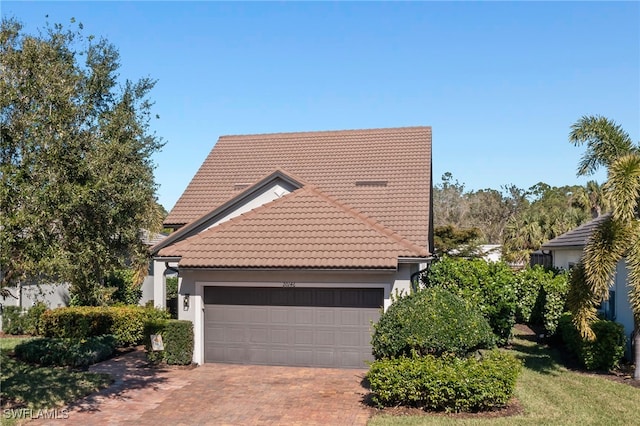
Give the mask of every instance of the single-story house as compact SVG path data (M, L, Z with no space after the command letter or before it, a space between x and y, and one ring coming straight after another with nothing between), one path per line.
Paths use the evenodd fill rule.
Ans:
M581 260L584 248L593 232L603 221L607 219L608 215L602 215L541 245L542 253L552 255L552 262L554 267L569 270ZM630 354L630 347L632 340L634 325L633 314L629 300L628 281L628 269L624 259L617 263L615 278L609 292L609 300L601 305L601 311L605 318L615 321L623 325L628 342L627 354Z
M193 322L195 336L194 363L215 362L300 366L363 367L365 360L371 359L371 325L392 302L394 295L410 292L412 275L427 267L432 252L431 127L408 127L380 129L221 136L164 222L175 231L153 248L155 305L163 307L167 271L179 271L179 318Z

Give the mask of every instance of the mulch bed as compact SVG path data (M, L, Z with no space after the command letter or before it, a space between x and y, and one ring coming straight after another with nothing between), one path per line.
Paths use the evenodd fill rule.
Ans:
M524 408L516 398L513 398L506 407L490 411L486 411L474 413L465 412L461 413L452 413L428 411L420 408L408 407L401 406L397 407L389 407L382 409L376 409L375 414L384 414L394 416L436 416L460 419L488 419L514 416L524 413Z

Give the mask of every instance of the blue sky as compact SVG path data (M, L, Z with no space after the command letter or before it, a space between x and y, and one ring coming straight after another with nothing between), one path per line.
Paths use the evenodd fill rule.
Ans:
M434 184L447 170L470 190L513 184L524 189L542 181L551 185L582 184L588 180L574 176L583 148L572 146L567 139L571 124L584 115L599 114L615 120L629 132L634 141L640 140L640 2L349 2L220 3L216 2L1 2L1 14L22 20L28 32L34 32L48 20L67 24L72 16L84 24L85 33L106 37L121 53L120 79L135 79L148 76L159 80L151 95L161 119L152 121L152 129L167 142L155 159L159 201L170 210L220 135L424 125L433 126L433 166ZM602 182L604 171L594 177Z

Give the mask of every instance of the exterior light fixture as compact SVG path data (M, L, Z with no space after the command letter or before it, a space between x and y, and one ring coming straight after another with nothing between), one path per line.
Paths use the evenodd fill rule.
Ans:
M183 298L183 310L187 311L189 309L190 299L189 301L190 294L186 293Z

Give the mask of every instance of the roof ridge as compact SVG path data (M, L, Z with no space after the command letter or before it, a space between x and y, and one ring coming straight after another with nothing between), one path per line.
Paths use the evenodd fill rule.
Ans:
M278 132L270 133L240 134L219 135L219 139L241 137L245 138L250 137L280 136L287 135L293 136L294 135L299 136L308 135L306 136L317 135L335 134L356 133L372 133L384 131L413 130L431 130L432 126L400 126L398 127L363 128L357 129L339 129L331 130L309 131Z
M294 181L303 187L308 184L306 181L280 167L276 167L274 170L251 183L247 187L242 189L239 193L233 195L226 200L217 207L209 211L195 219L168 236L173 238L169 240L164 239L150 248L151 253L158 250L158 246L164 244L164 246L159 248L160 249L177 243L173 243L172 240L179 238L181 234L187 234L193 230L192 225L197 223L199 221L203 220L221 207L233 202L235 200L240 200L245 195L257 188L262 184L266 184L270 179L274 179L281 175Z
M205 237L209 234L220 232L235 225L239 222L250 219L260 214L264 211L273 209L277 205L296 198L306 193L310 193L320 198L350 215L375 231L416 253L416 256L422 256L428 253L427 249L414 244L409 241L392 230L386 227L375 220L344 203L341 202L326 194L312 184L308 184L278 198L232 218L192 236L166 247L180 248L176 245L185 245L189 241L196 238Z
M403 237L395 231L387 227L378 221L352 207L348 204L340 201L321 191L320 189L313 185L308 185L309 190L314 192L317 195L355 217L377 231L393 239L398 243L405 246L405 247L418 252L423 251L427 252L427 249L419 246L415 244Z
M212 226L198 233L178 242L176 244L185 242L196 237L201 237L203 234L217 232L233 225L237 222L250 218L258 214L263 210L272 208L277 202L283 202L282 200L294 198L307 186L302 187L297 189L280 197L259 206L246 212L242 213L214 226Z

